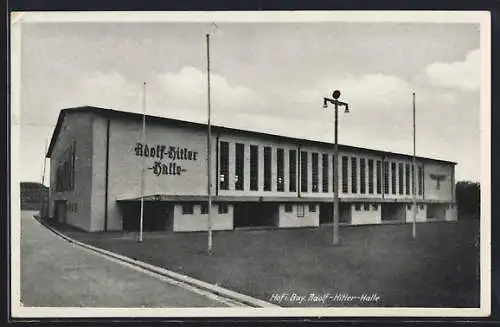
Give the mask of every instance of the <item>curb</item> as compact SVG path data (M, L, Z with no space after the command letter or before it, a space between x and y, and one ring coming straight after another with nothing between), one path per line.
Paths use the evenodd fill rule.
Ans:
M214 294L235 301L239 302L248 306L256 308L269 307L280 307L280 306L258 299L227 289L178 273L162 268L134 259L92 246L76 240L58 231L41 220L34 217L39 223L60 237L71 243L116 260L139 267L147 271L152 272L157 274L191 286Z

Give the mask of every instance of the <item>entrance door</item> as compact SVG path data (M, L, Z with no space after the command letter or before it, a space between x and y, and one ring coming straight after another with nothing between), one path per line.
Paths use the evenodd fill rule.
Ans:
M55 209L56 221L57 221L61 223L66 223L66 201L55 201Z
M334 207L332 203L321 203L320 206L319 216L320 220L320 224L329 224L333 223L333 211Z

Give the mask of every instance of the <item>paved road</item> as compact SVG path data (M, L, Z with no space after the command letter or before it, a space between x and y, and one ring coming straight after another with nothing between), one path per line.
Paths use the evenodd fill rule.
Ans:
M155 277L100 256L68 242L62 239L41 225L35 220L30 212L22 212L21 241L21 301L24 306L35 307L42 306L65 307L225 307L226 305L216 300L191 291L176 285L170 284Z

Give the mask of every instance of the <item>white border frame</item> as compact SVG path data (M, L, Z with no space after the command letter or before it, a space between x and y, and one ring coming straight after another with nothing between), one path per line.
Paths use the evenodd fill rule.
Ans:
M251 11L246 12L15 12L11 13L11 118L14 124L11 125L11 231L11 314L13 318L120 317L300 317L312 316L337 317L476 317L489 316L491 308L491 206L490 164L491 64L491 19L489 11L306 11L269 11L263 12ZM237 308L95 308L23 307L20 303L20 212L19 161L20 127L14 123L19 121L21 102L20 92L21 64L21 23L42 22L201 22L336 22L399 22L476 23L480 25L481 73L481 165L481 204L480 237L481 286L480 301L480 308L276 308L245 309Z

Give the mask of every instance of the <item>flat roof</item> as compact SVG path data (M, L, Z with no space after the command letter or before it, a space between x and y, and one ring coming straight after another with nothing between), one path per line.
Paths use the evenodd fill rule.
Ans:
M108 118L118 118L141 119L143 115L139 113L130 112L91 106L77 107L62 109L59 114L57 122L52 135L50 144L45 157L50 158L61 128L64 117L67 113L93 113ZM313 140L296 138L287 136L240 129L225 127L224 126L212 125L212 130L227 133L240 134L290 142L299 145L313 145L327 147L325 146L333 147L334 143L325 142ZM188 121L158 116L146 115L147 121L152 121L171 126L188 127L198 129L207 129L207 124ZM385 156L396 156L407 158L412 158L412 155L380 150L359 147L339 144L339 149L346 151L356 151ZM425 157L416 156L417 159L456 165L456 162Z

